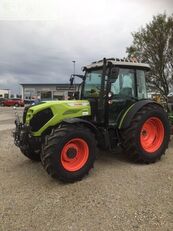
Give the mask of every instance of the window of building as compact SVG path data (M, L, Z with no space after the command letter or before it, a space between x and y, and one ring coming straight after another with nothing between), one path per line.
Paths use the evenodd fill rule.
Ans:
M41 92L41 99L44 100L51 100L52 99L52 95L51 91L45 91Z

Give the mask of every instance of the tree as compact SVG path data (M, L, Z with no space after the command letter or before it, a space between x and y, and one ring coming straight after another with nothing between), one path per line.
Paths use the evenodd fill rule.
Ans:
M173 85L173 16L168 16L164 13L153 17L152 21L144 27L141 28L138 32L132 33L133 39L133 44L127 48L128 57L134 56L140 61L148 63L151 67L151 70L147 78L147 82L148 82L151 89L155 91L160 93L167 103L167 96L169 92Z

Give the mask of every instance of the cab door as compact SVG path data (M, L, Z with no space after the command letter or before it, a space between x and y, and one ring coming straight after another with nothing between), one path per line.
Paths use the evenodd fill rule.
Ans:
M109 124L116 124L116 120L119 114L124 108L133 103L137 96L136 79L135 70L130 68L121 68L120 66L119 70L118 75L115 79L110 79L110 89L111 95L112 93L111 99L109 102Z

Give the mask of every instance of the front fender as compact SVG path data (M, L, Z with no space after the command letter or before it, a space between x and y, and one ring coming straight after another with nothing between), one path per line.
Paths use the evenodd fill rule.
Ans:
M84 126L89 128L96 136L97 138L99 135L99 131L96 126L92 123L86 120L78 118L70 118L68 119L64 119L61 124L83 124Z

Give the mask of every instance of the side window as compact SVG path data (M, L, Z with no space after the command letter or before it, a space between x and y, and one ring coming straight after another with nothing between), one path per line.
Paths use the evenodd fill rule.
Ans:
M121 98L134 97L135 95L135 82L134 73L135 73L133 69L126 69L120 68L118 78L113 82L112 80L111 87L111 91L113 94L115 99L116 98Z
M138 95L138 99L146 99L147 97L146 81L145 80L145 71L143 70L138 70L136 71L137 75L137 81Z
M87 97L99 97L101 85L102 71L103 70L97 70L95 71L87 72L86 75L85 85L84 92L84 96Z

